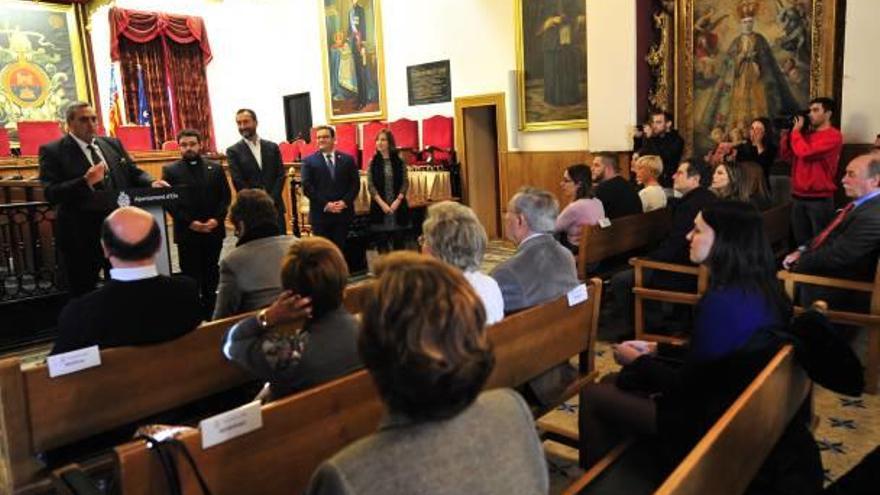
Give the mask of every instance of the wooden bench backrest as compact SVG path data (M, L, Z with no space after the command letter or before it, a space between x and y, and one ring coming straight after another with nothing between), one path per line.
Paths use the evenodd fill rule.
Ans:
M810 388L810 382L802 368L797 364L792 346L784 346L702 439L655 493L663 495L691 495L715 493L739 494L743 493L807 396Z
M247 313L205 324L176 340L151 346L114 348L101 350L101 366L50 379L45 362L22 370L19 357L0 360L0 414L2 418L2 452L12 467L8 475L0 479L13 479L16 485L28 480L36 468L32 460L36 453L59 447L232 388L252 379L238 367L225 359L220 350L223 335L236 322L251 314ZM369 283L347 287L345 305L351 310L360 311Z
M263 425L261 429L203 451L199 432L189 432L182 437L214 495L247 493L274 494L300 493L305 488L312 473L319 464L350 443L375 431L384 410L371 379L365 370L269 404L262 408ZM496 365L486 387L512 387L523 383L537 374L554 366L572 355L592 349L593 343L588 336L595 334L595 322L601 291L601 282L595 279L590 282L590 299L587 303L569 308L564 298L508 317L488 329L496 354ZM121 489L127 495L165 495L167 487L159 461L139 440L117 447ZM199 493L195 477L179 455L180 477L185 493ZM552 348L548 352L538 347L545 344ZM553 339L558 339L566 344L548 343Z
M585 227L581 239L578 256L578 272L581 277L585 277L584 271L586 266L603 260L610 257L622 254L649 246L664 237L669 231L671 216L667 207L642 214L625 216L612 220L610 226L603 228L598 225Z

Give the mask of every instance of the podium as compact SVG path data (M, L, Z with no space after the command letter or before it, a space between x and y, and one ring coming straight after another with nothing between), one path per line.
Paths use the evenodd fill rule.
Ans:
M130 188L130 189L106 191L96 191L93 196L93 201L90 206L107 211L111 211L119 207L134 206L143 209L151 214L155 219L160 229L162 239L159 251L156 256L156 263L159 273L166 275L171 275L171 266L170 247L167 222L166 221L165 209L181 200L186 195L186 188Z

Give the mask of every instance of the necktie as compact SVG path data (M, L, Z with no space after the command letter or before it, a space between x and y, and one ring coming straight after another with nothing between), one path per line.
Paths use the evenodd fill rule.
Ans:
M327 164L331 177L331 179L335 180L335 163L334 165L332 154L326 154L325 157Z
M97 152L96 146L91 143L87 145L89 151L91 164L94 165L101 163L101 159ZM112 179L109 168L105 163L105 172L104 179L101 185L104 188L112 188Z
M822 232L814 238L810 245L810 249L815 249L822 245L833 230L843 221L845 217L854 207L854 203L850 202L846 207L844 207Z

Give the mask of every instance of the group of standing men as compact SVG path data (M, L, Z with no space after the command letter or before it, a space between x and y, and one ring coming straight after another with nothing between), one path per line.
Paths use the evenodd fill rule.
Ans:
M100 271L110 268L100 241L103 222L113 208L118 192L134 188L176 188L180 190L179 200L167 208L174 221L174 240L177 246L181 272L197 281L204 314L209 318L213 309L218 281L218 262L226 232L225 221L231 198L231 192L222 165L203 157L204 139L196 130L186 129L179 132L177 138L181 156L179 160L163 167L162 178L157 181L137 166L117 138L97 136L98 125L96 112L89 103L75 102L66 111L67 135L41 147L39 153L40 179L44 187L46 199L55 206L57 214L57 241L71 295L78 296L96 289ZM312 200L310 219L315 233L326 236L342 247L353 215L353 203L360 186L357 168L352 157L335 151L334 130L328 126L318 130L319 153L307 158L303 167L304 190ZM285 209L282 194L286 174L278 145L257 136L257 117L253 110L243 109L236 112L236 122L242 139L226 151L231 180L236 191L252 188L265 190L276 205L279 232L286 232Z

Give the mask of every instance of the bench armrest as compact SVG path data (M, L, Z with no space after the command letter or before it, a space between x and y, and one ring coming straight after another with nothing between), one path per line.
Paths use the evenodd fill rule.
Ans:
M865 292L873 292L875 288L874 283L831 277L812 275L780 270L777 275L779 279L789 284L800 283L850 290Z
M633 266L635 270L640 270L645 268L663 271L666 271L685 274L698 275L700 274L700 268L695 266L683 265L664 262L655 261L642 258L632 258L629 262L631 266Z

